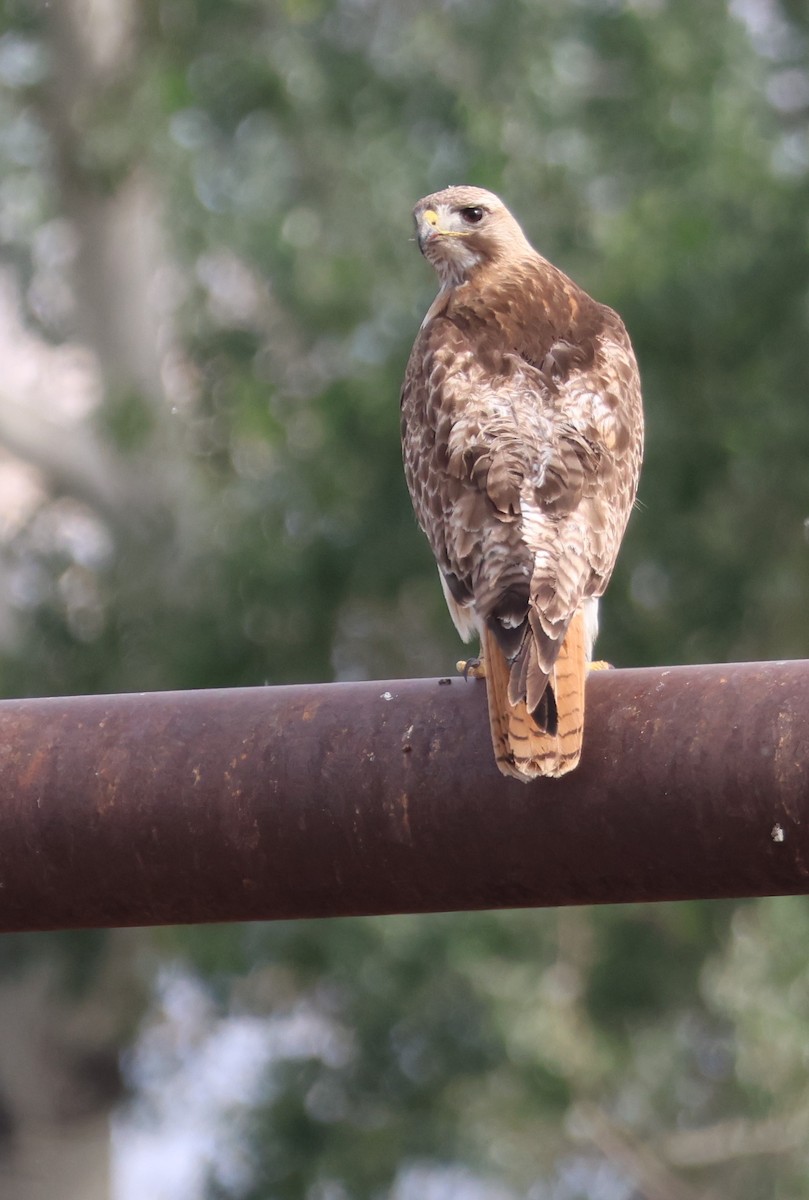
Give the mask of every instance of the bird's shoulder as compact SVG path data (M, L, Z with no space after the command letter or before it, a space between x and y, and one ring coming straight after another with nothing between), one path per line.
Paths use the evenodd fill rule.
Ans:
M539 371L539 381L554 389L568 377L590 369L607 347L625 348L631 353L628 336L619 315L593 298L560 270L536 253L532 258L483 272L460 285L440 292L427 314L414 344L408 371L411 380L425 374L435 377L435 369L453 362L471 356L478 368L488 375L509 374L517 360Z

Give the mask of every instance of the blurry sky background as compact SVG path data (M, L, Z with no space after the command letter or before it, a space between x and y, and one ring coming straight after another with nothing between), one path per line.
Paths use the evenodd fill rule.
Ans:
M202 687L445 673L458 654L428 548L413 522L399 459L398 390L409 347L436 282L411 241L410 206L446 183L473 182L501 193L540 250L625 318L640 358L649 421L641 497L602 613L601 655L622 666L809 655L809 9L795 0L5 0L0 32L0 687L5 696ZM0 938L0 1194L4 1200L739 1200L809 1197L809 908L799 899Z

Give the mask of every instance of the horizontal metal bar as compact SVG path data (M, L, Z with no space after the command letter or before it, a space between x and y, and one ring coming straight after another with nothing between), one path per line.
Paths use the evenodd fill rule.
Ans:
M571 776L526 785L501 777L493 763L483 683L453 679L10 701L0 703L0 930L30 930L785 894L809 892L809 662L792 662L599 672L589 678L584 758Z

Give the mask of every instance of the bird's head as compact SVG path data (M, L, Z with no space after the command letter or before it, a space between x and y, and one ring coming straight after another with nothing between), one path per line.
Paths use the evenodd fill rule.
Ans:
M418 243L422 253L435 268L443 286L455 286L465 281L481 265L507 258L523 257L533 252L518 223L497 196L483 189L467 186L448 188L421 199L413 210Z

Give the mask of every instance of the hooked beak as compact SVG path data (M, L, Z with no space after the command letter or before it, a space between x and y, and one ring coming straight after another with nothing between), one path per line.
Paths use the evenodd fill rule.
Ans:
M423 252L428 243L440 235L439 224L438 214L433 209L426 209L419 217L417 223L417 237L420 250Z
M466 231L441 229L439 216L434 209L425 209L420 215L418 221L417 238L420 250L423 252L426 245L441 236L450 237L467 237Z

